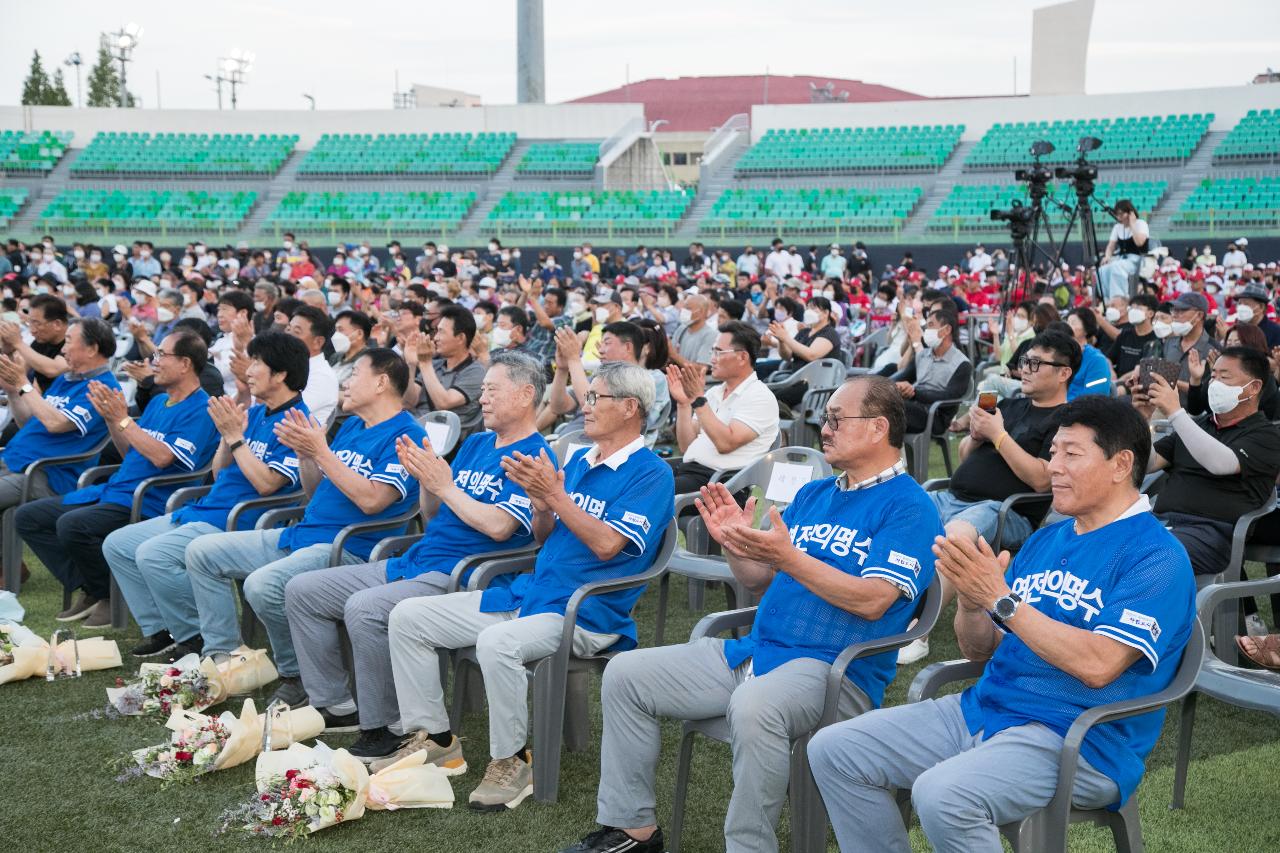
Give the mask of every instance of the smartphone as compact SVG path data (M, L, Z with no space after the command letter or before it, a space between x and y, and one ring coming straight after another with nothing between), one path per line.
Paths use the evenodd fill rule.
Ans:
M998 397L995 391L986 391L979 393L977 403L978 407L993 414L996 410Z

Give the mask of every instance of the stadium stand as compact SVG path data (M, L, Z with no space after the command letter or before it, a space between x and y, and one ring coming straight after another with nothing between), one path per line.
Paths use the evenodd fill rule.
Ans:
M361 174L492 175L500 166L517 139L514 133L483 133L391 134L324 134L299 167L299 174Z
M1279 109L1249 110L1247 114L1220 143L1213 153L1213 163L1280 159L1280 108Z
M973 184L955 185L939 206L927 226L929 232L948 231L966 232L1007 230L1007 224L990 220L990 210L1008 208L1014 199L1029 203L1026 184L977 185ZM1095 197L1113 203L1120 198L1129 198L1143 215L1149 215L1168 190L1168 182L1164 180L1100 182L1095 186ZM1076 199L1069 183L1058 183L1047 186L1051 195L1065 204L1074 206ZM1055 205L1046 203L1045 207L1051 224L1065 224L1068 214ZM1111 221L1095 200L1094 217L1101 227Z
M271 175L279 169L299 139L298 135L259 134L213 134L118 132L99 132L72 164L71 171L78 175L114 174L151 175L192 174L205 175Z
M905 171L933 171L939 169L956 146L964 129L964 125L929 125L921 126L791 129L771 129L739 160L735 171L740 176L804 173L827 173Z
M836 230L891 231L901 227L923 193L919 186L908 187L810 189L806 188L732 188L721 194L699 227L704 232L748 234L780 231L803 232Z
M1196 113L1176 115L1104 118L1010 123L996 122L969 153L964 165L966 170L999 169L1025 165L1032 142L1044 139L1053 143L1057 150L1041 159L1048 164L1067 163L1076 159L1078 140L1085 135L1103 139L1103 147L1088 154L1091 162L1110 165L1130 164L1137 165L1178 164L1189 158L1207 131L1215 115Z
M36 172L46 174L51 171L65 153L73 137L73 133L69 131L28 131L5 130L0 133L0 166L5 172L22 173Z
M56 196L40 216L41 227L74 229L95 228L108 225L120 228L143 228L185 230L232 229L243 220L257 200L257 192L248 190L211 191L68 189Z
M677 224L693 200L693 192L652 190L648 191L507 192L488 215L488 222L501 233L666 233Z
M7 226L11 220L26 202L29 194L27 188L6 188L0 189L0 227Z
M1274 227L1280 224L1280 176L1204 179L1184 202L1171 221L1172 226L1183 228L1207 226L1266 225Z
M591 177L599 155L599 142L555 142L553 143L533 143L525 153L517 167L517 174L521 176L572 177Z
M268 225L280 229L286 228L300 232L349 230L356 228L391 229L408 232L441 232L454 230L476 201L476 192L413 191L407 192L307 192L294 191L287 194L267 218Z

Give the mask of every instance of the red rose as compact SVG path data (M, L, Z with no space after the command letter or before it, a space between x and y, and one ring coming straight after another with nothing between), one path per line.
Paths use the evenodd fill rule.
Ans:
M122 687L125 685L124 679L121 677L117 677L115 680L115 685L117 688Z
M191 761L193 756L192 752L184 751L175 751L175 759L179 761Z
M283 820L280 816L276 816L272 818L272 825L277 826L281 825L285 822Z
M262 802L267 802L271 799L269 795L267 794L262 794L260 798Z
M287 780L291 780L295 778L300 772L296 769L290 769L286 771L285 777Z
M177 677L181 675L181 670L177 668L171 668L167 671L167 675L171 677Z

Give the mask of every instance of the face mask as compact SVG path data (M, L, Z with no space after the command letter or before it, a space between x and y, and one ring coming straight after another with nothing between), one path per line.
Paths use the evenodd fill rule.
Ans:
M68 286L64 286L60 289L63 296L67 297L71 297L75 296L76 290L74 286L66 285Z
M922 338L925 347L932 349L936 348L940 343L940 330L927 328L923 330Z
M334 267L341 267L345 266L346 261L345 257L339 256L335 256L334 261Z
M347 353L350 349L351 345L351 340L343 333L339 331L335 331L330 339L336 353L340 355Z
M37 285L34 291L38 294L49 294L49 287L46 285Z
M667 308L671 306L671 302L669 298L665 296L660 296L657 300L658 306L662 308Z
M784 322L790 318L790 314L784 310L780 309L774 311L774 319L778 322L786 323Z
M1250 306L1241 304L1237 306L1236 313L1238 321L1244 323L1251 323L1255 315L1254 309Z
M608 308L602 306L594 309L594 318L597 323L603 323L607 322L609 314Z
M157 318L159 322L164 323L172 321L175 316L173 311L164 307L157 308Z
M824 290L822 294L824 297L831 301L834 301L835 295L833 290Z
M1214 379L1210 383L1207 390L1207 400L1210 410L1215 414L1221 415L1231 411L1239 405L1241 396L1248 384L1240 386L1231 386L1219 380Z
M113 254L113 258L116 264L120 264L124 262L125 256L121 254L117 253Z
M145 259L150 257L151 253L150 250L144 249L140 251L141 258Z
M679 321L684 324L688 324L692 322L692 313L690 309L686 308L679 311Z
M804 311L803 320L804 325L809 326L813 326L819 322L820 316L816 310L810 309Z
M1115 322L1119 321L1121 314L1120 310L1114 306L1106 308L1104 315L1107 321L1114 324Z
M490 243L488 247L490 252L496 252L498 249L498 245L495 243Z
M100 309L103 315L111 315L115 313L117 309L115 301L109 295L103 294L99 300Z
M254 311L260 313L266 310L266 303L261 301L254 301Z
M1190 333L1192 329L1192 323L1184 321L1176 321L1171 324L1172 333L1176 336L1183 337Z
M575 315L582 314L586 307L585 302L577 299L568 301L568 310L570 314Z
M90 254L90 258L91 262L96 263L101 262L101 254L96 252Z
M492 333L492 343L495 348L504 348L510 345L512 332L510 329L500 328L495 328Z
M762 304L763 298L763 293L753 293L750 298L753 304L758 305Z
M201 245L197 245L194 249L195 254L198 256L203 256L206 251L205 247Z
M282 244L284 250L288 251L293 248L293 241L284 240Z
M189 257L184 257L181 262L182 267L189 267L193 266L194 262L193 258Z
M75 258L79 260L83 259L85 255L84 251L81 249L75 249L73 253Z
M47 249L50 249L54 248L54 244L50 241L45 241L41 244Z
M887 308L889 303L885 300L880 298L874 298L873 301L873 306L878 310L883 310Z
M1161 321L1153 321L1152 328L1157 338L1162 339L1171 335L1173 331L1172 324Z
M606 287L600 287L599 290L599 295L603 297L610 297L613 293L613 289Z
M1134 325L1137 325L1141 323L1147 318L1144 310L1140 308L1130 308L1128 311L1127 318L1130 323Z

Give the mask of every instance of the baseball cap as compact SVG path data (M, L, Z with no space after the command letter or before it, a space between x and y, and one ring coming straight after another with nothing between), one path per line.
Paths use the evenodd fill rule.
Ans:
M142 293L148 296L153 297L157 296L158 291L155 284L149 281L142 281L135 284L132 289L136 292Z
M1264 304L1269 302L1271 297L1266 286L1259 282L1250 282L1238 291L1236 295L1236 300L1245 299L1252 299Z
M1188 309L1195 310L1207 313L1209 309L1208 301L1204 295L1193 291L1189 291L1179 295L1177 299L1173 301L1172 306L1175 309Z
M616 292L612 292L606 295L597 293L591 297L591 301L598 304L612 303L621 305L622 301L620 295Z

